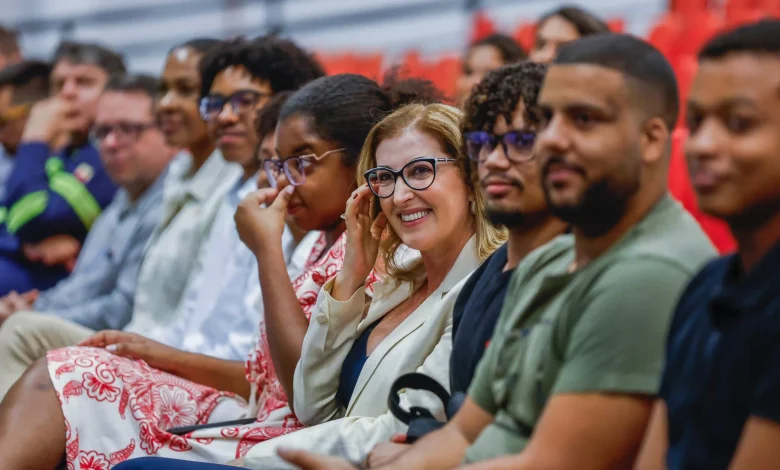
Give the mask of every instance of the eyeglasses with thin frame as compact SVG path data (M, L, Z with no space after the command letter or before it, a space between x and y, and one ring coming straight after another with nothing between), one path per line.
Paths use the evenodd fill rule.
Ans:
M207 122L216 119L222 111L226 104L230 104L232 110L236 115L244 116L252 112L262 98L266 98L271 96L269 93L259 92L255 90L246 89L237 91L229 96L225 96L220 94L211 94L201 98L199 105L199 109L202 119Z
M500 142L501 143L504 154L509 161L516 163L521 163L529 161L534 158L533 149L536 137L536 132L528 130L513 130L501 135L496 135L483 131L468 132L464 136L466 140L467 152L470 159L478 163L484 162Z
M306 171L313 163L321 160L327 156L334 153L345 151L346 147L327 151L318 156L315 154L310 154L293 157L289 157L282 159L267 159L263 160L263 168L270 184L275 190L277 187L279 177L283 172L290 184L294 186L302 185L305 181Z
M91 131L91 137L98 143L102 143L112 132L117 142L121 144L126 144L134 142L139 139L142 133L148 129L157 127L157 123L137 123L124 121L109 125L94 125Z
M424 190L431 186L435 180L437 165L440 163L457 162L455 158L429 157L424 156L413 159L397 171L385 166L376 167L366 172L364 176L369 187L373 194L380 198L388 198L394 194L397 179L400 176L408 187L416 191Z

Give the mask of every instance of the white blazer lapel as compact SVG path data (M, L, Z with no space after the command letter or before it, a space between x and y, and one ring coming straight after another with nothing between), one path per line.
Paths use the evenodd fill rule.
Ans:
M479 259L476 252L475 236L467 243L448 274L437 290L431 295L408 317L385 338L370 355L363 366L346 412L348 416L356 401L388 352L397 344L424 324L427 319L440 316L435 312L435 308L441 308L440 301L448 292L479 265ZM403 284L384 300L379 299L376 306L372 305L366 317L358 328L358 334L408 298L412 293L410 284Z

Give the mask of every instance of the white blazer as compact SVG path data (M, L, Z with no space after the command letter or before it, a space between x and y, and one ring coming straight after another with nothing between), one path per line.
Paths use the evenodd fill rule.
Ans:
M437 290L383 340L369 356L360 374L349 404L344 408L336 399L342 365L355 340L365 329L405 300L411 295L411 285L405 282L396 288L393 281L375 284L374 297L365 318L361 320L365 302L365 291L361 289L345 302L336 301L329 295L333 280L325 284L320 292L303 345L303 352L294 375L294 400L295 412L301 422L312 427L267 441L252 448L245 459L246 468L291 468L275 456L277 447L299 448L322 454L337 455L355 462L361 462L376 444L388 441L394 434L406 431L406 426L392 415L387 406L390 389L397 376L416 371L431 376L449 389L449 364L452 346L452 310L463 282L479 265L475 236L464 247L454 265ZM401 407L421 406L430 410L442 420L444 407L433 395L422 392L406 392L401 395Z

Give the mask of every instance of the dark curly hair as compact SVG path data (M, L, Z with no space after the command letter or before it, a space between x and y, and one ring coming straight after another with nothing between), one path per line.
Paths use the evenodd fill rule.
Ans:
M465 117L463 121L463 132L482 131L492 132L498 118L502 116L510 123L519 102L525 103L525 119L531 123L538 123L538 116L534 111L538 97L547 69L546 65L526 61L518 63L505 65L488 73L476 86L464 106Z
M343 163L347 166L356 166L362 146L371 128L390 112L406 104L415 103L427 104L441 101L442 93L429 81L417 78L399 79L395 72L387 76L382 87L371 79L355 74L341 74L320 78L309 83L293 95L283 107L279 118L280 122L294 115L302 115L309 118L314 131L324 139L338 143L346 149L343 155Z
M217 74L229 67L239 65L245 67L255 78L267 81L274 93L287 90L296 90L308 82L325 75L324 69L315 58L292 41L272 35L266 35L250 40L238 38L224 42L209 50L200 62L201 76L201 96L207 95Z

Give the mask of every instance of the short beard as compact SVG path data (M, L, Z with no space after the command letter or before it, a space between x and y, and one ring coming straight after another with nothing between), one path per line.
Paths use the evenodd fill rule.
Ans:
M604 234L614 227L624 216L627 202L637 191L639 187L639 179L637 178L629 184L620 187L611 183L607 180L601 180L589 186L578 203L572 206L555 206L550 200L548 191L544 191L550 212L555 216L577 228L587 237L596 237Z

